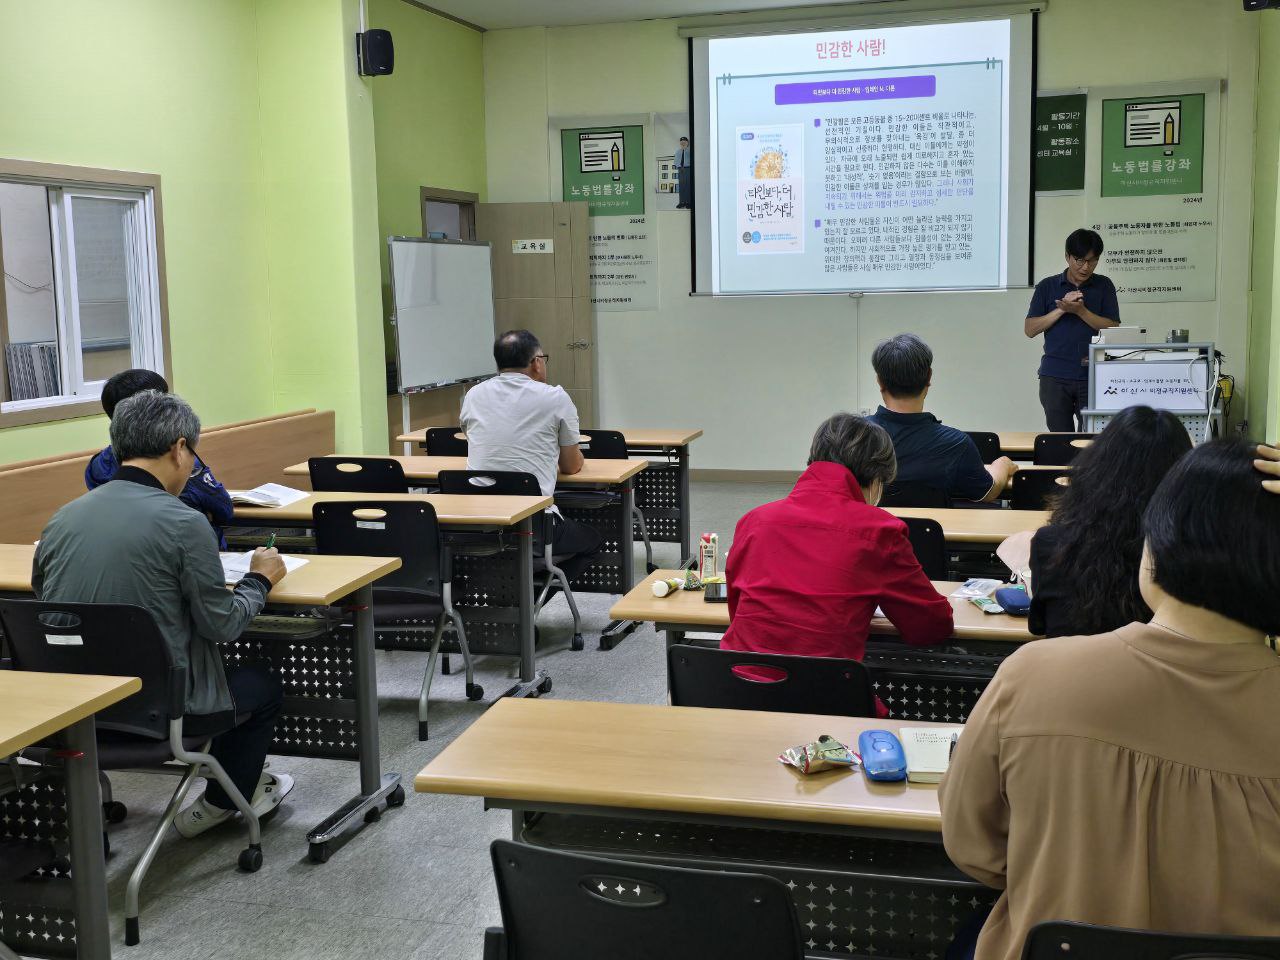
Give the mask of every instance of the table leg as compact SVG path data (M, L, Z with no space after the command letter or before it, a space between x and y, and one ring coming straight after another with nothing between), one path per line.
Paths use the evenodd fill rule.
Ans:
M384 799L388 807L401 805L404 801L404 791L400 784L400 774L392 772L382 773L380 767L380 751L372 585L365 585L354 594L354 653L357 708L357 740L360 781L360 793L345 803L308 834L312 861L326 862L329 855L329 842L344 832L361 818L367 823L380 819Z
M635 543L632 533L632 513L634 506L634 483L628 482L620 492L621 497L620 504L621 514L620 529L625 533L620 537L621 563L621 574L623 593L635 585L634 563L634 551ZM604 651L613 649L628 634L634 631L638 625L635 621L626 621L612 620L601 633L597 648Z
M680 566L683 568L688 566L694 561L692 541L690 478L689 446L687 444L677 448L679 513L678 527L682 560Z
M95 727L92 715L67 728L61 735L69 754L64 764L66 797L68 809L72 879L77 927L76 931L79 960L110 960L111 954L108 923L102 811L100 800Z
M518 630L520 657L520 682L508 690L503 696L533 697L550 692L552 684L550 677L536 669L533 560L533 518L526 518L517 525L518 561L518 587L519 599Z

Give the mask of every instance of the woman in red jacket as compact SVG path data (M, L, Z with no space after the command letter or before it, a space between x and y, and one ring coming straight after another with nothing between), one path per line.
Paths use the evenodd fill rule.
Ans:
M908 644L921 646L941 643L953 634L952 604L931 585L915 556L904 523L875 505L897 472L892 442L883 428L861 417L840 413L826 420L814 434L807 468L787 498L752 509L737 524L726 567L731 624L720 645L725 649L781 654L862 659L873 614L878 605Z

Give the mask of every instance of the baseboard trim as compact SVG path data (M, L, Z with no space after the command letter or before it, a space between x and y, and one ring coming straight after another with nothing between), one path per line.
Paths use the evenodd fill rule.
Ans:
M690 472L691 479L695 481L757 483L769 482L774 483L781 482L794 483L802 472L798 470L748 470L726 469L695 469Z

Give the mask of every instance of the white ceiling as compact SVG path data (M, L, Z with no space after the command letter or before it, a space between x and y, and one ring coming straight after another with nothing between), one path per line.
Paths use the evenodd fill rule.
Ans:
M420 4L485 29L497 29L532 26L556 26L698 16L726 13L830 5L831 0L684 0L421 0Z

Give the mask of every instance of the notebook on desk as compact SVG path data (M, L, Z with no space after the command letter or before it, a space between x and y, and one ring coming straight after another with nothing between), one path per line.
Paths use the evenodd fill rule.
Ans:
M243 553L229 552L221 552L220 557L224 572L225 581L228 585L237 583L249 573L255 551L248 551ZM280 558L285 565L287 573L291 573L309 562L306 558L281 555Z
M250 506L275 508L289 505L308 496L306 492L275 483L266 483L250 490L234 490L228 491L232 503Z
M919 727L904 727L898 732L906 760L909 781L920 783L939 783L949 767L953 746L960 734L959 730Z

